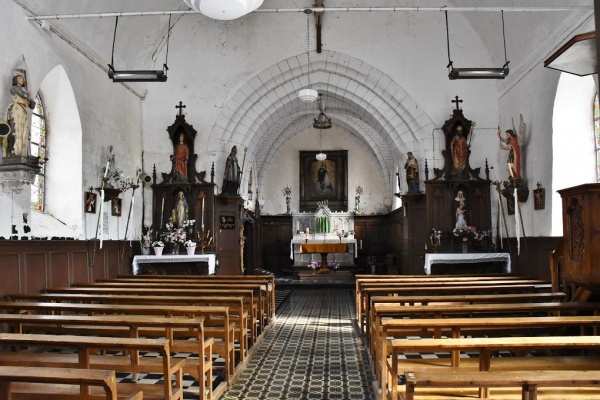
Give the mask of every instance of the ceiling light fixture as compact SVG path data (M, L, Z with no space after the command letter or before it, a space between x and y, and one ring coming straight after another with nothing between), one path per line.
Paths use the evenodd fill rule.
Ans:
M187 5L197 11L210 18L218 20L234 20L252 12L262 5L263 0L183 0Z
M118 15L116 18L113 41L111 63L107 66L109 67L108 76L114 82L167 82L167 75L166 71L168 71L167 61L168 57L168 50L171 26L170 27L171 16L169 16L168 30L166 48L166 53L165 64L163 64L163 70L137 70L117 71L114 67L114 49L116 37L116 33L118 24Z
M310 78L311 68L310 54L309 50L310 48L309 39L310 41L309 33L310 23L309 19L309 15L313 13L311 9L305 9L304 12L306 14L307 28L307 34L306 38L307 48L306 55L307 53L307 71L308 87L299 91L299 98L305 103L312 103L316 101L318 97L318 92L311 88L311 82Z
M450 54L448 14L446 10L445 14L446 18L447 38L448 63L447 68L449 68L449 80L466 79L505 79L509 73L508 62L506 58L506 47L504 23L503 10L502 13L502 27L504 46L505 64L500 68L454 68L451 59Z
M325 102L322 98L322 94L319 94L319 105L320 113L315 119L314 117L313 127L319 129L320 144L320 148L322 149L322 129L329 129L332 127L332 123L331 118L327 117L325 113ZM321 150L316 155L316 159L319 161L323 161L327 159L327 155Z

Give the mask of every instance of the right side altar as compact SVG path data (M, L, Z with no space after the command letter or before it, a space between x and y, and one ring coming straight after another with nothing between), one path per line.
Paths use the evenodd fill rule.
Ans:
M489 171L486 159L485 169L482 174L481 167L473 167L470 162L471 149L469 143L475 124L464 116L456 100L456 107L451 118L446 121L442 127L445 140L445 148L442 152L444 163L443 169L433 168L433 177L429 179L429 171L426 162L425 167L425 207L428 235L436 231L437 235L434 239L427 237L425 242L428 251L441 252L464 252L462 244L466 242L469 246L468 251L490 251L491 219L491 203ZM474 228L479 235L485 234L488 240L475 240L470 233ZM468 239L463 241L464 236Z

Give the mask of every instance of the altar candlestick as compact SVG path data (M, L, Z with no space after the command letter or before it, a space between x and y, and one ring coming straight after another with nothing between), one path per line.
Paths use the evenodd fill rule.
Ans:
M164 196L163 194L162 201L161 213L160 220L160 230L162 230L163 223L164 209Z
M111 161L107 161L107 164L105 169L104 178L106 178L108 173L110 162Z
M310 232L308 226L305 230L305 234L308 239L309 233Z
M299 221L297 221L297 227L296 231L299 231Z

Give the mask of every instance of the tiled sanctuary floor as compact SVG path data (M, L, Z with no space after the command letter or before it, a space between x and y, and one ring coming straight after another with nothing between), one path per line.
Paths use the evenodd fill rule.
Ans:
M355 322L354 299L352 290L347 288L323 288L319 289L294 289L278 309L276 323L256 350L253 356L236 381L222 396L223 400L301 399L319 399L370 400L375 398L372 387L373 378L366 350Z

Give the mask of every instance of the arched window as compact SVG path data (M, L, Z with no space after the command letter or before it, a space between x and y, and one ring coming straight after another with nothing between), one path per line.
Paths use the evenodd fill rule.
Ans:
M45 111L42 99L38 91L35 101L35 107L33 111L30 130L31 136L30 151L30 155L39 157L39 161L40 169L38 175L37 173L31 188L31 206L32 210L43 212L45 208L45 176L46 142L46 122Z
M594 100L593 110L594 126L595 147L596 163L596 182L600 184L600 103L598 93L597 91Z

